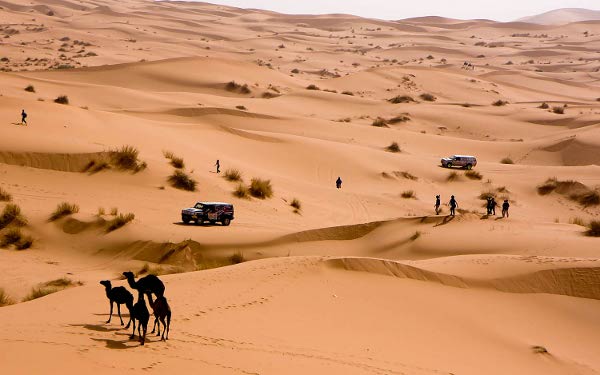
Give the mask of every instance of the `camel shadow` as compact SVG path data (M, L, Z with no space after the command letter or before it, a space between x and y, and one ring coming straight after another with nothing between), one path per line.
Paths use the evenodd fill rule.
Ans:
M174 222L173 225L188 227L207 227L218 226L222 226L222 225L215 223L216 224L211 224L207 222L201 224L197 224L193 223L191 224L186 224L182 222Z
M111 349L121 350L126 349L132 349L138 347L136 346L129 346L125 344L129 341L120 341L116 340L106 339L90 338L94 341L99 342L104 342L106 346L106 348Z
M101 324L71 324L68 326L75 327L80 327L97 332L113 332L122 330L125 327L115 328L109 328Z

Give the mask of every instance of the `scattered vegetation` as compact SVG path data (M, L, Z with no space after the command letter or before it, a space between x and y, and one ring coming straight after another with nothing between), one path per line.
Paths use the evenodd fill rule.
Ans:
M451 182L456 181L460 179L460 175L457 172L453 171L454 172L450 172L446 179L446 181Z
M114 207L112 208L111 209L110 215L112 216L116 216L118 213L118 208Z
M99 207L97 212L97 216L104 216L106 212L105 211L104 207Z
M54 102L60 104L67 105L69 104L69 100L67 96L65 95L61 95L54 99Z
M190 191L196 191L197 181L195 180L182 170L176 170L168 179L168 181L172 187L183 190Z
M571 199L576 201L584 207L595 206L600 204L600 196L598 192L596 191L589 191L584 193L578 194L574 194L570 196Z
M581 205L585 207L600 205L600 193L587 187L587 186L577 181L570 180L560 181L555 177L548 179L542 184L537 187L538 194L543 195L547 195L555 191L560 194L567 195L569 199L577 202Z
M321 89L320 88L314 84L311 84L305 89L309 90L313 90L317 91Z
M135 215L133 213L130 213L126 214L119 214L112 220L111 220L107 229L107 232L111 232L116 230L124 226L135 219Z
M588 227L589 228L586 232L586 235L593 237L600 237L600 221L596 220L589 222Z
M401 95L397 96L388 100L390 103L394 104L398 104L415 102L415 101L411 96L405 95Z
M245 258L242 252L236 252L229 257L229 260L232 265L235 264L239 264L245 262Z
M236 109L244 111L247 111L247 108L246 107L242 105L238 105L237 107L236 105Z
M549 109L550 105L549 107L548 103L545 102L541 104L538 108L543 109Z
M404 178L409 180L416 181L418 180L418 177L415 176L408 172L404 171L402 172L395 172L393 173L397 176L400 176Z
M80 282L75 282L70 279L64 277L59 279L58 279L47 282L33 288L29 294L23 299L23 302L29 301L46 296L53 293L63 290L70 287L84 285Z
M558 184L558 180L554 177L555 178L550 178L545 182L537 187L538 194L543 195L547 195L551 193L557 188Z
M503 164L514 164L514 162L510 157L507 157L503 158L500 162Z
M556 114L561 114L561 115L565 113L565 108L560 106L556 106L552 108L552 112Z
M235 92L239 92L243 94L249 94L252 92L248 85L247 84L243 84L243 85L239 84L234 81L231 81L226 84L225 89L228 91Z
M83 172L88 172L92 174L97 173L103 170L111 168L110 164L105 160L92 160L84 167Z
M584 220L580 217L574 217L576 218L571 218L569 221L570 224L577 225L584 227L586 226Z
M79 207L77 204L73 204L66 202L62 202L57 206L55 210L51 215L49 219L49 221L54 221L69 215L80 212L79 211Z
M14 302L3 289L0 288L0 307L2 307L14 304Z
M294 210L295 213L299 213L302 209L302 206L300 201L296 198L295 198L291 201L290 206L295 209Z
M415 241L419 238L421 237L422 233L420 231L416 231L410 238L411 241Z
M398 153L401 152L401 149L398 143L397 142L393 142L388 146L386 147L386 151L394 153Z
M19 228L11 228L5 233L0 241L0 247L6 248L7 247L11 245L17 244L20 241L23 236Z
M28 92L34 93L36 92L34 86L30 84L31 85L26 86L24 90Z
M434 102L438 99L433 95L428 93L424 93L419 96L422 100L432 102Z
M408 191L404 191L401 195L402 198L407 199L416 199L416 195L414 191L412 190L406 190Z
M350 91L344 91L340 94L351 96L354 96L354 93Z
M130 170L135 172L139 172L147 167L146 163L139 160L139 151L134 147L129 145L125 145L117 149L110 151L110 156L112 165L122 170Z
M184 169L185 165L183 158L178 157L173 154L173 152L169 151L163 151L163 155L168 159L170 160L170 164L175 168L180 169Z
M242 175L240 171L236 169L227 169L225 172L223 177L228 181L233 182L238 182L242 181Z
M387 120L383 119L385 118L378 117L373 121L372 126L379 127L387 127Z
M250 195L248 187L242 183L239 183L235 190L233 191L233 195L236 197L245 199L249 198Z
M508 102L506 101L500 100L498 100L492 103L493 106L504 106L508 104Z
M532 350L534 353L541 354L549 354L548 351L545 347L541 346L532 346Z
M263 199L269 198L273 196L273 191L270 180L264 180L257 178L253 178L249 187L249 191L250 195L256 198Z
M0 186L0 202L9 202L13 199L12 198L11 194L2 188Z
M407 116L407 114L401 114L403 115L399 115L392 118L387 121L388 124L395 124L407 122L411 120L410 117Z
M465 176L470 179L473 180L482 180L483 176L478 172L474 170L469 170L465 172Z
M0 230L10 225L19 226L23 226L27 224L27 220L25 218L21 213L20 207L15 204L7 204L0 215Z

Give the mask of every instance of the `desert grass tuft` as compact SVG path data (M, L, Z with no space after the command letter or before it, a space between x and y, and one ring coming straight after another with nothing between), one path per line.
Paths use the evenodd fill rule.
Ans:
M10 225L20 226L24 226L27 224L27 220L25 218L21 213L21 209L18 205L8 203L4 208L0 216L0 230Z
M541 104L538 108L543 109L549 109L550 105L549 107L548 103L545 102Z
M12 195L7 191L0 187L0 202L10 202L12 199Z
M5 233L4 234L0 240L0 247L5 248L11 245L14 245L18 244L21 240L23 236L21 230L17 228L11 228Z
M388 100L390 103L394 104L398 104L415 102L415 101L411 96L405 95L401 95L397 96Z
M547 195L551 193L558 187L558 182L557 180L554 176L553 178L549 178L547 181L542 184L537 186L537 188L538 194L543 195Z
M422 100L432 102L434 102L438 99L433 95L428 93L424 93L419 96Z
M585 207L594 206L600 205L600 194L596 191L589 191L587 192L573 195L570 198L576 201Z
M580 217L574 217L576 218L571 218L569 221L570 224L577 225L584 227L586 226L585 221Z
M483 178L483 176L478 172L473 170L469 170L465 172L465 176L470 179L473 180L482 180Z
M107 232L111 232L116 230L124 226L135 219L135 215L132 213L128 213L126 214L118 214L114 219L110 221L108 226L107 228Z
M289 205L295 209L295 212L298 212L302 210L302 205L300 201L296 198L294 198Z
M514 164L514 162L510 157L507 157L503 158L500 162L503 164Z
M262 199L271 198L273 194L272 186L270 180L265 180L258 178L253 178L249 187L249 191L250 195L256 198Z
M243 183L239 183L236 188L233 192L233 195L238 198L247 199L250 197L249 188L245 185Z
M402 192L401 197L405 199L416 199L416 195L414 191L412 190L409 190Z
M494 106L500 107L501 106L505 106L509 103L507 101L499 100L496 101L491 104Z
M379 117L372 122L372 126L377 127L388 127L387 122L388 121L383 118Z
M412 120L408 117L408 115L406 115L402 114L404 115L399 115L392 118L387 121L388 124L395 124L407 122Z
M110 154L111 159L111 163L118 168L124 170L141 171L139 170L145 169L145 163L140 163L139 158L139 151L135 147L128 145L124 145L117 149L111 151Z
M55 210L51 215L49 219L49 221L54 221L69 215L80 212L79 211L79 207L77 204L73 204L66 202L62 202L57 206Z
M236 169L231 168L226 170L223 177L228 181L233 182L238 182L242 181L242 175L240 171Z
M245 262L245 258L242 252L236 252L229 257L230 264L239 264Z
M410 238L411 241L414 241L421 237L422 233L420 231L416 231Z
M65 95L61 95L54 99L54 102L60 104L67 105L69 104L69 100L67 96Z
M401 149L398 143L396 142L392 142L390 145L385 148L386 151L394 153L398 153L401 152Z
M586 231L586 235L592 237L600 237L600 221L596 220L592 221L588 224L588 230Z
M180 170L176 170L168 179L168 181L172 187L183 190L188 191L196 191L197 181L195 180L186 173Z
M8 306L14 304L14 302L4 290L0 288L0 307Z
M31 85L26 86L24 90L28 92L34 93L36 92L34 86L30 84Z
M531 348L534 353L541 354L549 354L548 350L545 347L541 346L532 346L532 348Z
M565 113L565 109L564 107L556 106L552 108L552 112L556 114L561 114L561 115Z

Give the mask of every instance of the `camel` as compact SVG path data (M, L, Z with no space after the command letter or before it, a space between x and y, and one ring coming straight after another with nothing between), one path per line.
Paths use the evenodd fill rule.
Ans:
M168 336L170 327L171 314L171 310L166 298L164 296L158 297L154 302L150 294L149 303L153 311L153 314L155 318L154 323L153 329L151 333L154 333L158 324L158 331L157 336L161 336L160 327L162 321L163 326L163 332L161 340L168 340ZM166 332L166 338L164 337Z
M127 329L131 323L131 313L133 306L133 295L124 287L112 287L110 280L104 280L99 283L105 287L106 295L110 302L110 312L108 321L105 323L110 323L112 318L113 310L113 306L115 302L117 304L118 314L122 326L124 323L121 316L120 307L121 304L125 304L130 313L130 319L126 327Z
M140 279L136 282L134 278L134 274L131 272L123 272L123 274L126 278L129 284L132 289L138 290L138 292L144 293L150 296L151 293L154 293L158 298L163 296L164 294L165 287L161 280L157 276L153 275L148 275Z
M133 307L131 313L131 318L133 323L133 327L132 334L129 339L135 339L136 319L138 322L138 333L140 344L144 346L146 336L148 323L150 315L147 307L145 301L143 292L139 292L138 300Z

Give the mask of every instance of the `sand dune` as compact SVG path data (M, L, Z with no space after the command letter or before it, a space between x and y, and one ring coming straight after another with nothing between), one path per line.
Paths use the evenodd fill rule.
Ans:
M0 308L4 329L0 330L0 369L7 373L114 373L150 371L161 373L201 371L211 374L594 374L598 372L598 239L586 235L588 224L600 216L596 198L600 188L599 24L593 22L545 25L426 17L390 22L345 15L290 15L192 2L34 0L30 2L1 0L0 187L0 239L0 289L14 304ZM100 279L122 286L121 273L159 274L174 313L169 342L161 342L153 335L143 349L117 323L105 324L108 305ZM199 201L231 202L236 208L232 224L183 225L179 212ZM474 154L479 162L473 172L441 168L440 158L456 154ZM254 178L270 181L271 198L238 197ZM486 214L485 197L511 200L510 218ZM178 189L169 178L178 171L197 182L195 192ZM458 216L448 216L450 195L458 198ZM442 213L436 216L432 206L438 193L442 196ZM223 178L227 169L240 172L237 182ZM36 288L45 296L24 302ZM19 121L22 108L28 113L26 126ZM138 153L117 153L125 146L133 147ZM222 174L216 174L215 160L220 159ZM339 175L343 181L341 190L334 185ZM18 229L21 238L9 244Z

